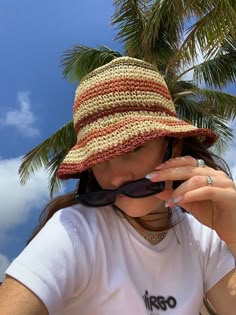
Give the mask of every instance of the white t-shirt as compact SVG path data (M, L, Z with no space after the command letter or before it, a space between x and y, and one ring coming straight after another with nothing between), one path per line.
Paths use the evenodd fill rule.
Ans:
M204 293L214 286L221 278L234 268L234 260L226 246L218 237L215 232L202 225L190 215L182 214L182 221L169 231L166 237L158 245L151 245L121 216L112 210L109 206L97 209L87 208L80 205L76 205L57 212L40 232L7 269L6 273L21 282L38 296L46 306L50 315L174 315L198 315ZM179 210L175 208L174 212L180 216Z

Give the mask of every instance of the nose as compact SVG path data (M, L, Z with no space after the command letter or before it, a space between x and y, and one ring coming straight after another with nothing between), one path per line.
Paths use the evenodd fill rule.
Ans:
M131 170L128 168L126 164L121 158L117 157L109 161L109 171L110 181L111 185L115 188L117 188L123 184L134 180L134 177Z

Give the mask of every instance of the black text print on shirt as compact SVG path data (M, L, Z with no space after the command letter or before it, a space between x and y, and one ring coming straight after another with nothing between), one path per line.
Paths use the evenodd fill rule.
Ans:
M176 299L172 296L167 297L161 296L149 295L148 291L146 289L145 294L143 297L144 302L147 309L148 310L152 312L155 311L160 310L164 311L168 310L168 308L172 309L176 307L177 303Z

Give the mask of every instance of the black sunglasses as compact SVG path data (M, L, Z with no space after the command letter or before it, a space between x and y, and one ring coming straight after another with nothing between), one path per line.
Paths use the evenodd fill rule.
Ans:
M87 188L88 186L89 175L87 171L81 174L78 190L76 195L75 200L85 206L89 206L96 207L105 206L114 203L116 199L116 195L121 194L131 198L141 198L150 196L162 192L165 188L165 181L155 183L145 178L139 179L122 185L118 188L114 190L100 190L88 192ZM171 158L172 152L172 140L171 137L168 141L168 146L164 157L162 163L166 161Z

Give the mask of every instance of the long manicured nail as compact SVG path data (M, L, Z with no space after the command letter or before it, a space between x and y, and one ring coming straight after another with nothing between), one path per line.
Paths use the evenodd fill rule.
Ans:
M158 177L159 176L159 172L154 172L147 174L145 177L145 178L150 179L155 178L153 177Z
M176 204L184 199L184 197L185 196L181 195L177 197L176 197L172 200L174 201L172 202Z
M168 199L165 203L165 207L169 207L171 204L175 204L175 205L177 204L185 198L183 197L185 196L181 195L177 197L176 196L173 200L172 198Z
M163 168L165 165L163 162L162 164L158 165L155 169L155 170L159 170Z
M171 197L170 199L169 199L165 202L165 206L166 208L169 207L172 201Z

